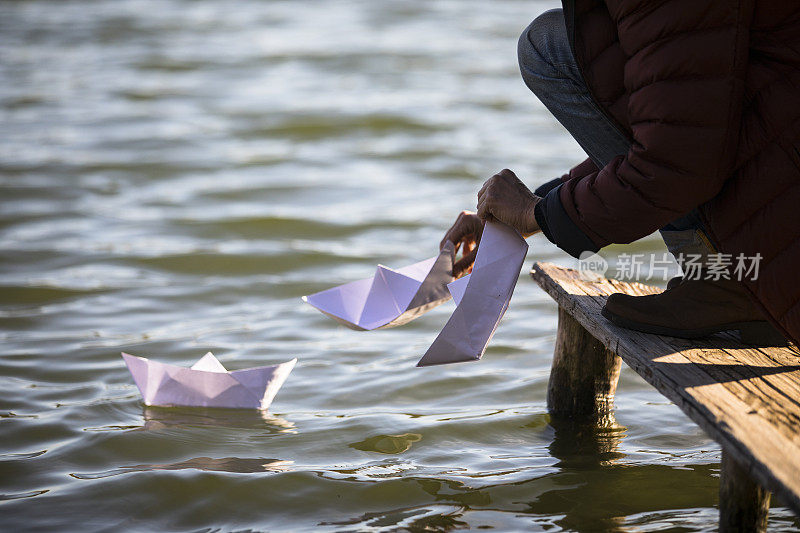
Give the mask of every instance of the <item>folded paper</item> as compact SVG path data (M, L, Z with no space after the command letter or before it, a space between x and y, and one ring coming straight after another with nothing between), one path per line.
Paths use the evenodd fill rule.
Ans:
M190 368L162 363L124 353L122 356L143 398L145 405L152 406L186 406L267 409L297 362L297 358L280 364L233 371L229 371L209 352Z
M494 222L487 222L482 235L472 273L449 284L448 288L458 305L443 329L416 366L426 366L478 360L483 354L508 306L529 246L517 231L505 225Z
M364 331L398 326L406 323L450 299L447 284L454 280L452 274L454 251L454 245L448 241L437 256L396 270L379 265L374 276L303 297L303 300L340 323L352 329Z

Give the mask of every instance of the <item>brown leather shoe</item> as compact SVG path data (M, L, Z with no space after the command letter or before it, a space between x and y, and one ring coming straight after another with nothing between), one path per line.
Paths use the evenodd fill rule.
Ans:
M744 343L762 345L785 345L787 341L783 335L766 320L764 316L751 301L745 289L739 282L732 280L678 280L672 279L668 285L668 289L660 294L640 296L633 296L621 293L613 294L609 297L602 311L603 316L619 326L638 331L689 339L703 337L723 331L738 330Z

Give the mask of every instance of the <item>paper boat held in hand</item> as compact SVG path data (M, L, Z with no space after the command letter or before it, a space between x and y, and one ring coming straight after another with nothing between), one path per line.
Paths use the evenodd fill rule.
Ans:
M508 307L529 246L516 230L498 222L487 222L482 235L472 273L449 284L449 289L458 305L441 332L416 366L426 366L471 361L480 359Z
M454 254L454 245L448 242L438 256L395 270L379 265L374 276L303 297L305 301L340 323L355 330L371 330L402 325L450 299L451 295L446 285L454 280L452 274Z
M233 371L227 371L221 363L209 352L190 368L183 367L152 361L144 358L122 353L123 358L143 398L146 406L183 406L267 409L297 362L297 358L280 364Z

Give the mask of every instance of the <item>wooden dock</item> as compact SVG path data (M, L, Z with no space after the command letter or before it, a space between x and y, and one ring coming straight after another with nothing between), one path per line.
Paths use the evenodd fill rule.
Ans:
M546 263L535 263L530 275L559 305L558 331L548 391L548 408L554 417L589 418L598 423L610 416L622 360L684 412L723 448L720 484L720 531L761 531L765 529L771 491L800 516L800 351L795 347L755 347L742 344L734 334L727 333L700 340L688 340L636 332L618 327L600 315L607 295L617 292L639 295L661 292L658 287L582 275L577 271Z

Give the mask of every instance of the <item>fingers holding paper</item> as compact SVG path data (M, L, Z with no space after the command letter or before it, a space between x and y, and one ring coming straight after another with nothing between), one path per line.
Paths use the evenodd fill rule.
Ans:
M456 245L456 250L461 250L462 258L454 264L453 275L457 277L464 273L470 272L476 256L485 221L499 221L517 230L522 236L527 238L540 230L534 215L534 209L540 198L532 193L512 171L504 169L485 182L478 194L477 213L466 211L461 213L440 244L440 249L448 240Z
M453 276L458 277L462 274L470 272L477 253L477 249L484 227L484 223L474 212L466 211L462 211L459 215L455 222L448 231L440 244L440 249L444 247L447 241L452 242L455 246L456 251L461 250L461 259L454 264L453 269Z
M512 171L505 169L488 179L478 193L477 216L483 221L496 220L515 229L525 237L532 235L540 230L534 215L534 209L540 198L532 193Z
M457 278L463 274L471 272L477 253L477 243L467 246L465 246L462 252L462 257L453 264L453 276Z

